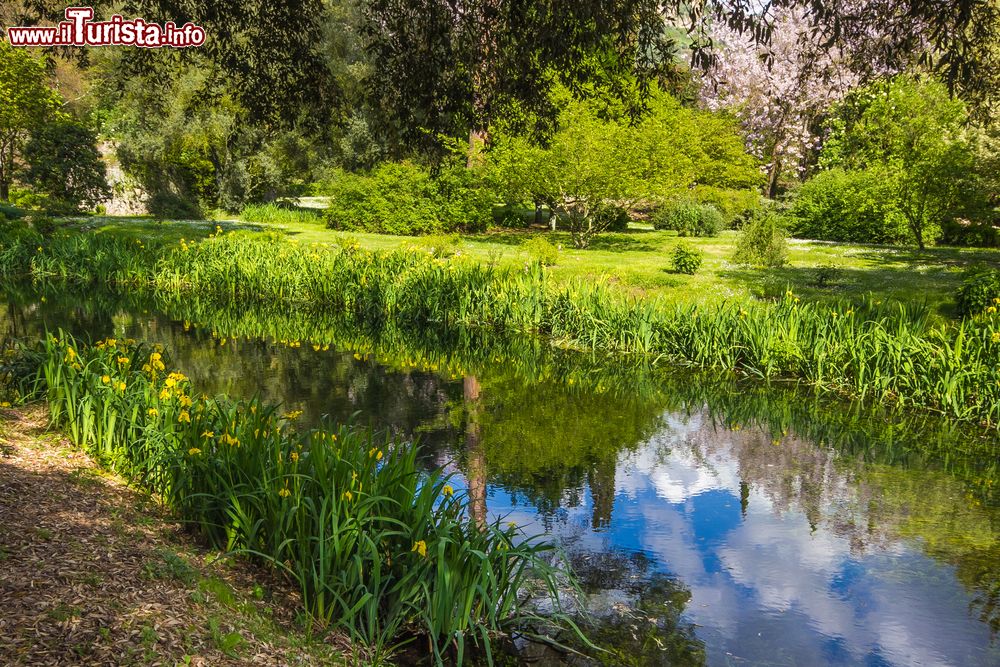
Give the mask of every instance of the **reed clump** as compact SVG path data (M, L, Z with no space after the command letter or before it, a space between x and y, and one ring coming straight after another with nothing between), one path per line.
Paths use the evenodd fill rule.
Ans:
M97 235L80 234L51 239L36 250L27 238L15 238L0 247L0 275L107 284L115 288L146 289L165 294L197 294L220 299L277 303L343 313L362 322L381 322L391 318L400 329L461 324L501 331L539 334L576 348L644 355L676 363L733 371L764 379L795 379L823 389L881 402L932 409L960 419L995 425L1000 422L1000 320L995 313L933 326L925 308L877 301L833 304L803 303L791 292L775 302L729 302L710 308L630 297L601 282L556 283L538 262L520 268L483 264L461 256L444 259L413 249L388 252L365 251L355 244L302 244L274 234L220 232L203 241L151 247Z
M563 568L552 543L523 535L515 525L477 525L471 518L466 497L454 490L448 477L419 469L416 446L380 438L368 431L332 423L302 431L295 426L298 415L258 401L199 396L184 374L171 370L162 350L127 340L106 339L88 346L61 332L48 337L32 352L38 365L37 391L48 400L53 425L65 430L75 444L157 497L214 547L261 561L285 573L301 591L303 605L315 624L345 630L367 653L366 660L380 664L413 638L426 637L439 664L450 658L460 663L470 643L489 654L492 640L515 633L527 635L570 622L560 611L560 589L574 591L571 574ZM553 612L539 615L538 599L546 599Z

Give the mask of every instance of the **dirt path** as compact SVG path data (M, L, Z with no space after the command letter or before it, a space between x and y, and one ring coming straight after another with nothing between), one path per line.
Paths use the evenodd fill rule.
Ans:
M321 642L294 628L295 600L282 586L256 586L241 564L214 560L214 554L200 548L148 498L96 467L93 461L44 428L46 415L40 407L16 411L0 409L0 665L313 665L350 663L345 641Z

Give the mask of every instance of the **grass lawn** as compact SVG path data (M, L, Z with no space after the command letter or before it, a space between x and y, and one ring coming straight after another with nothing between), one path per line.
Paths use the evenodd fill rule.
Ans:
M602 234L585 250L574 249L568 233L533 230L504 230L464 236L458 252L480 260L511 264L523 264L530 257L520 246L531 237L542 235L562 248L557 265L550 270L557 279L605 280L639 296L656 295L672 301L710 302L735 298L750 299L781 294L789 287L806 300L860 299L873 292L879 298L926 304L940 317L953 315L953 297L966 269L982 262L1000 267L1000 251L989 249L931 248L923 251L908 247L847 244L789 239L789 264L780 269L753 270L731 263L737 232L725 231L719 237L686 240L705 254L704 265L694 277L671 272L670 251L678 240L673 232L659 232L636 225L627 232ZM172 241L205 237L219 225L225 229L276 230L304 243L330 243L349 236L368 249L388 249L425 242L421 238L332 231L319 223L303 222L279 226L243 222L236 219L158 222L148 218L120 218L102 217L83 220L78 225L84 229L148 239L157 238Z

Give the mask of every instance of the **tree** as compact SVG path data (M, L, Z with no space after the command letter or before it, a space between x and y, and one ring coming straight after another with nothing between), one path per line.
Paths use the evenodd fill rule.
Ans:
M73 120L59 120L45 124L34 132L23 150L23 158L27 166L22 177L33 189L48 196L54 209L70 212L92 208L110 196L111 191L106 178L106 170L96 146L96 134L84 124Z
M839 107L830 125L831 132L821 154L821 165L856 170L879 169L884 178L890 180L895 206L903 215L918 247L924 249L927 231L960 216L976 217L985 205L980 179L976 178L976 135L968 125L968 113L964 102L950 97L944 84L926 77L898 76L890 81L872 85L853 94Z
M921 62L941 73L952 89L971 95L990 91L992 60L985 55L997 39L996 22L1000 9L996 0L795 0L779 3L762 3L757 0L598 0L519 2L512 0L367 0L365 25L374 68L373 87L391 117L416 140L481 133L512 107L543 118L557 115L547 94L555 81L582 95L596 81L608 94L640 104L653 83L678 73L675 61L687 50L696 66L711 66L718 54L713 32L719 25L764 47L788 39L775 4L803 23L795 36L810 47L803 54L817 60L829 53L850 53L849 67L865 80ZM688 37L678 39L677 27L686 29Z
M701 184L725 187L751 187L760 179L754 160L744 152L734 126L710 114L681 107L672 97L655 93L650 100L650 112L634 125L624 117L605 117L585 102L568 101L558 121L558 129L546 145L536 145L525 137L497 136L488 156L491 179L510 202L544 202L568 226L577 247L586 247L594 236L606 230L615 218L606 214L609 207L628 210L643 202L654 202Z
M850 68L848 59L841 48L822 49L808 41L812 28L805 11L799 8L791 8L781 13L774 23L774 34L768 46L756 43L753 37L720 24L713 27L711 33L716 44L714 62L705 74L702 99L707 108L732 110L743 126L748 148L767 165L767 185L765 194L772 198L777 197L781 173L790 169L800 175L805 171L809 158L814 159L820 140L821 120L831 104L839 101L860 79Z
M9 201L10 186L13 179L16 160L20 157L21 151L31 132L55 115L59 105L58 95L47 86L44 64L40 60L33 57L25 50L15 48L0 40L0 101L0 157L0 200Z

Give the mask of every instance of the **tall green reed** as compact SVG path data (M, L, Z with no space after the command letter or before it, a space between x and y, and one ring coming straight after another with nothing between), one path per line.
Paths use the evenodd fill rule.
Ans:
M482 264L462 257L443 259L414 248L390 252L369 252L347 242L339 245L304 244L272 234L222 232L204 241L148 249L103 236L79 235L53 240L36 254L10 248L0 256L0 275L63 279L80 283L98 282L175 294L195 293L217 299L269 303L344 313L364 323L391 320L402 329L472 325L490 330L541 334L570 347L651 356L671 362L738 372L757 378L796 379L824 389L876 401L936 410L959 419L1000 425L1000 320L995 314L932 327L926 309L878 302L827 304L803 303L791 292L777 302L729 302L709 308L629 297L602 283L554 283L539 264L518 268Z
M49 401L52 423L66 430L73 442L158 497L213 546L260 560L286 573L301 591L303 603L315 623L344 629L379 663L415 637L426 637L437 662L453 659L461 663L470 643L490 653L491 640L515 632L528 635L571 622L560 610L560 588L573 592L572 580L550 542L525 536L514 526L495 523L480 527L471 521L466 499L439 472L420 472L416 447L379 438L367 431L330 423L300 432L295 426L296 414L280 414L277 408L255 399L240 401L196 395L185 375L168 369L162 351L127 340L106 339L88 347L63 333L45 338L38 351L38 387ZM550 600L556 612L543 617L525 592Z

